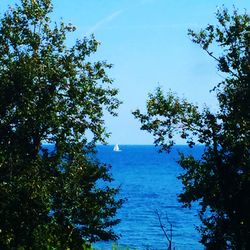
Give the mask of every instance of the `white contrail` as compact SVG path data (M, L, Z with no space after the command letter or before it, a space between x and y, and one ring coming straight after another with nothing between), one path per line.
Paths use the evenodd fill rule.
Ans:
M87 35L89 35L93 33L97 30L104 26L105 25L113 20L123 12L125 10L120 10L116 11L112 13L106 17L97 22L97 23L88 30Z

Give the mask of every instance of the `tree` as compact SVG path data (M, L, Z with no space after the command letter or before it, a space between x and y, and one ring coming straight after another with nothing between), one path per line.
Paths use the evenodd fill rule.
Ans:
M118 237L111 228L120 221L115 217L117 209L121 206L122 200L117 198L118 189L110 187L109 183L112 179L108 167L91 158L96 142L104 142L108 135L106 131L103 116L106 109L111 115L116 115L116 110L120 103L116 96L118 91L111 86L112 82L105 71L112 66L104 61L90 62L88 58L97 50L98 44L94 37L77 40L74 46L69 49L66 45L66 39L68 32L73 32L75 28L62 22L53 26L49 15L52 11L52 5L51 0L21 0L21 4L9 9L2 17L0 23L0 183L0 249L80 249L84 243L113 239ZM49 147L43 146L44 142L53 145Z
M133 114L142 124L141 128L153 134L155 138L155 144L161 146L162 150L170 151L175 142L174 137L177 133L185 139L191 148L198 143L205 145L202 157L198 159L191 155L180 154L179 163L184 170L184 174L180 175L184 188L183 193L179 195L179 199L185 207L190 207L193 202L198 201L200 205L199 215L203 224L199 229L201 236L201 242L209 249L250 249L250 216L249 212L250 204L250 110L250 20L248 13L238 14L236 8L231 16L226 8L216 13L218 25L209 25L198 33L188 30L193 42L198 44L208 55L216 60L218 64L218 70L223 74L224 80L214 87L219 105L218 111L214 113L207 108L202 109L184 99L180 99L174 94L170 92L165 96L159 87L154 94L150 94L147 103L147 113L143 114L138 109ZM217 47L220 52L217 56L211 49Z

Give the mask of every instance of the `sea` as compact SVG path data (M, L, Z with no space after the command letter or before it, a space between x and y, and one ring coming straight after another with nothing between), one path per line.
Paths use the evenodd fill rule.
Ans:
M198 204L194 204L191 208L183 208L181 203L178 200L178 196L182 191L183 187L181 181L176 178L184 172L177 162L180 152L187 154L192 154L199 159L204 149L202 146L197 146L191 149L187 146L180 145L174 146L171 153L159 153L159 148L152 145L119 145L121 151L113 151L114 145L101 145L97 147L97 157L99 161L108 164L112 166L111 173L114 179L112 185L121 187L119 196L126 200L123 206L118 212L117 217L121 219L121 223L113 228L120 237L117 242L100 242L94 245L98 249L111 249L114 244L118 245L120 249L135 249L139 250L144 249L151 250L155 249L159 250L168 249L169 243L167 237L170 238L172 230L172 249L179 250L199 250L204 248L199 242L200 236L196 228L200 223L198 216ZM163 232L161 225L163 226L167 236Z

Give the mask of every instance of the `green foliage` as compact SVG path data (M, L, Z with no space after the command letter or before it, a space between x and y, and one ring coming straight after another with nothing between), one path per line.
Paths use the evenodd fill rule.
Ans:
M179 195L179 199L186 207L190 207L193 202L198 201L200 205L199 215L203 224L199 229L202 237L201 242L209 249L250 249L250 215L249 211L250 205L250 114L250 19L248 13L238 14L236 9L231 15L224 9L216 13L218 25L209 25L198 33L189 29L189 34L194 42L200 45L204 51L218 62L218 70L222 72L225 79L212 90L216 92L220 110L213 114L208 108L200 109L196 106L169 93L165 97L161 89L157 89L156 93L150 95L147 104L147 114L142 114L138 109L134 113L135 117L142 123L142 129L151 132L155 137L155 144L161 146L163 150L170 150L174 143L173 135L179 134L192 147L197 141L206 146L201 159L197 160L192 156L181 154L179 162L185 172L180 177L184 186L184 192ZM216 54L209 49L219 47L220 55Z
M2 17L0 23L0 179L0 249L80 249L84 243L118 238L111 228L119 222L115 217L117 209L122 205L122 200L116 199L118 189L109 187L109 183L112 179L108 167L92 160L88 157L89 153L93 153L96 142L104 142L108 135L105 130L103 115L106 110L114 116L120 103L117 97L117 90L111 87L112 81L105 72L112 66L104 62L92 62L88 61L89 56L97 50L98 43L93 36L89 39L77 40L73 47L67 49L66 42L67 33L76 30L72 25L67 25L62 22L53 26L49 16L52 11L52 5L50 0L22 0L20 5L9 9ZM53 153L41 146L44 142L54 144Z
M126 247L122 247L115 243L114 242L110 248L112 250L127 250L131 249L132 250L136 250L135 248L131 248L124 246ZM85 247L84 245L84 250L105 250L102 248L94 248L91 246L87 246Z

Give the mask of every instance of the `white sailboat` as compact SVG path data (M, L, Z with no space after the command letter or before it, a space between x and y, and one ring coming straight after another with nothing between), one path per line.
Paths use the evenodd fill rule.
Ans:
M118 144L115 144L114 149L113 147L113 151L117 151L116 152L120 151Z

